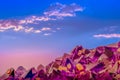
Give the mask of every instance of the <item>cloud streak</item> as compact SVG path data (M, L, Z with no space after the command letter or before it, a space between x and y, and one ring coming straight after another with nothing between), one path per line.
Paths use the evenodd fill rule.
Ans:
M52 34L50 33L44 33L44 36L48 36Z
M3 32L6 30L13 29L13 31L18 31L23 29L25 28L21 25L20 25L18 20L0 20L0 31L4 31Z
M93 37L98 38L120 38L120 34L119 34L113 33L115 34L98 34L93 36Z
M76 16L76 12L79 11L81 11L81 13L84 9L81 7L75 4L65 5L58 3L55 4L50 6L48 10L45 12L44 11L44 15L51 17L56 17L54 18L60 19L66 17L71 17Z
M42 16L38 16L34 15L32 16L26 17L23 19L18 20L20 19L12 19L4 20L0 20L0 32L4 32L10 30L17 32L20 31L27 33L32 33L30 32L35 33L40 33L45 31L49 31L50 33L50 30L52 34L53 31L56 31L51 28L52 27L46 27L48 26L44 27L41 26L37 27L35 26L40 25L40 22L45 23L43 22L54 21L64 19L66 17L72 17L76 16L76 12L82 12L84 9L78 5L76 4L65 5L65 4L56 3L56 4L49 5L51 6L43 12ZM43 34L46 35L50 35L48 34ZM61 29L56 29L59 30ZM34 26L31 26L32 25Z
M43 31L50 31L52 29L48 27L44 27L40 30Z

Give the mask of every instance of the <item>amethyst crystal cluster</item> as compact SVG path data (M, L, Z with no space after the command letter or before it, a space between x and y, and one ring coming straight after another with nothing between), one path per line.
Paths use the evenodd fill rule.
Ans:
M8 70L5 74L0 77L0 80L120 80L120 42L116 43L118 44L114 44L106 46L100 46L94 49L86 49L81 46L77 46L70 54L65 54L61 57L54 59L56 60L52 62L48 65L44 67L43 65L40 65L36 68L38 69L32 68L30 70L26 70L25 68L21 66L16 70L15 70L12 68Z

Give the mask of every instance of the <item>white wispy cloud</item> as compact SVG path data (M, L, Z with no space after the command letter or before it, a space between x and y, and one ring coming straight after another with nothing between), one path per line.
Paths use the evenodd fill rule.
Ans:
M56 4L51 5L45 13L44 11L44 15L51 17L56 17L58 19L66 17L71 17L75 16L77 11L81 11L81 12L85 9L81 7L76 4L65 5L65 4L56 3Z
M38 16L34 15L26 17L22 19L14 19L0 20L0 32L9 31L7 30L12 30L16 32L21 31L27 33L40 33L45 31L49 31L50 32L51 30L51 33L47 33L43 34L46 35L44 36L51 35L52 32L58 30L60 30L60 28L56 28L56 30L53 30L51 27L53 26L49 27L40 27L42 26L36 27L39 23L40 26L40 22L44 23L44 22L63 19L66 17L72 17L76 16L76 12L79 12L77 11L81 12L85 9L80 6L74 3L75 4L71 4L69 5L58 3L54 3L56 4L51 4L49 8L48 6L48 9L45 10L41 16ZM32 27L30 26L33 25Z
M33 27L29 27L31 28L27 28L23 30L27 33L32 33L30 32L35 33L41 33L42 31L38 29L35 30Z
M36 22L45 21L54 20L56 20L46 16L39 16L41 17L37 16L30 16L24 19L19 21L19 24L36 24Z
M50 31L52 29L48 27L44 27L40 30L43 31Z
M41 33L41 30L34 30L34 33Z
M42 35L47 36L51 35L51 33L45 33Z
M120 34L119 34L113 33L115 34L98 34L93 36L93 37L98 38L120 38Z
M76 16L76 12L80 11L81 13L84 9L84 8L76 4L64 5L66 4L55 3L57 4L53 4L46 10L48 11L43 12L43 16L30 16L24 19L19 21L20 24L33 24L40 21L47 21L54 20L63 19L65 17L71 17Z
M26 33L33 32L33 27L26 29L25 30Z

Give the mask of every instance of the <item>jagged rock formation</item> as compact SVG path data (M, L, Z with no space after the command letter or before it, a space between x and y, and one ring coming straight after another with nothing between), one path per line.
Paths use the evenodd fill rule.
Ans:
M120 80L120 42L117 43L108 45L109 46L100 46L96 48L92 49L86 49L81 46L76 46L78 47L74 48L70 54L66 54L66 53L61 57L54 59L56 60L52 62L45 67L42 65L40 65L36 68L38 69L32 68L30 70L26 71L26 69L21 66L15 71L13 68L9 69L3 76L1 76L0 80L35 80Z

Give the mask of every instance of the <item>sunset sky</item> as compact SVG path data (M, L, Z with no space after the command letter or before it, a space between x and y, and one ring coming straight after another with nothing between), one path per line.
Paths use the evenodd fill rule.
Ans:
M49 63L57 57L61 56L65 53L69 53L74 47L78 45L82 45L86 48L94 48L101 45L105 45L117 42L120 40L120 4L119 6L120 0L1 0L0 3L0 70L1 72L5 72L8 68L12 67L16 68L19 66L23 66L28 69L34 66L38 66L39 64L43 64L45 65Z

